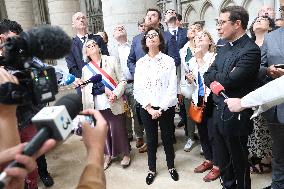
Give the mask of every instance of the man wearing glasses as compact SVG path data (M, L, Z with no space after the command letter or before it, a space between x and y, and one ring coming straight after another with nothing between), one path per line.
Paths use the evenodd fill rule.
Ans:
M212 65L204 75L205 84L209 87L213 81L217 81L224 86L226 95L230 97L242 97L255 89L257 82L257 76L261 59L261 55L259 47L249 37L246 33L249 17L248 13L242 6L229 6L222 9L217 22L217 29L221 38L229 42L220 49ZM250 170L248 160L248 153L247 146L248 136L254 127L250 118L252 114L252 109L246 110L239 113L234 113L230 112L224 101L222 96L213 95L213 99L216 106L213 111L214 142L217 147L217 156L221 174L222 184L224 189L251 189Z

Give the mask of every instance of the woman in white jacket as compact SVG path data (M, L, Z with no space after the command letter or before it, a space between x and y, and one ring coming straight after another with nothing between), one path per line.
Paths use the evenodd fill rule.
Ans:
M188 84L192 91L192 101L195 105L199 106L206 105L203 114L203 119L201 123L197 123L198 132L200 137L200 141L204 154L206 160L193 171L196 173L202 173L208 170L212 170L202 179L207 182L217 179L220 175L219 168L213 165L217 163L214 154L214 147L211 132L209 132L211 125L209 125L211 122L213 101L212 100L211 92L209 88L205 86L203 76L208 69L211 65L215 58L215 45L213 40L211 36L208 32L204 31L196 34L195 41L196 47L194 50L194 57L192 57L188 63L182 65L182 69L185 75L187 84Z

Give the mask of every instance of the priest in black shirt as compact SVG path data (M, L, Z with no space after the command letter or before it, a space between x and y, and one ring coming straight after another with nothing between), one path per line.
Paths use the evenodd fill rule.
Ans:
M250 39L246 33L247 26L249 18L248 12L242 7L238 6L230 6L222 9L217 22L217 29L220 36L229 42L225 46L221 48L216 57L214 62L204 76L205 84L209 87L213 81L217 81L224 86L226 95L230 97L241 97L255 89L257 82L257 77L261 60L261 53L259 47ZM248 135L251 133L253 125L250 119L252 113L251 109L245 110L239 113L234 113L230 112L222 96L213 95L216 106L213 111L214 121L214 142L218 149L217 155L218 157L218 163L220 168L223 188L230 189L251 189L250 171L248 161L248 154L247 145Z

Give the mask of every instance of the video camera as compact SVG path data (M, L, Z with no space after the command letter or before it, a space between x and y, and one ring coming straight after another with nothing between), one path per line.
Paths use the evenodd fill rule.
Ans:
M35 105L46 103L55 100L55 96L58 92L57 77L56 79L55 69L51 66L46 66L35 60L42 59L58 59L63 57L70 52L71 44L71 39L63 30L55 26L41 26L22 33L18 36L8 38L3 47L4 49L4 55L0 60L0 66L5 66L3 67L19 79L19 85L12 83L5 83L0 86L0 103L5 104L19 104L21 105L31 103Z

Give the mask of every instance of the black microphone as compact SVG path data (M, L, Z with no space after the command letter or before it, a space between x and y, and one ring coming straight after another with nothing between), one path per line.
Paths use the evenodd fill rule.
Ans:
M228 99L228 96L224 93L225 89L224 88L219 82L215 81L210 84L210 88L215 95L219 96L220 94L226 99Z
M45 26L36 27L26 32L21 32L20 36L16 36L8 38L4 46L5 48L4 54L5 56L3 63L16 69L21 70L27 68L23 62L32 57L37 57L41 59L57 59L62 58L70 52L71 46L71 39L60 27L56 26L49 26L45 25Z
M38 112L32 119L32 123L38 128L38 132L32 139L24 148L22 154L29 156L32 156L36 151L40 149L44 142L50 138L54 138L54 139L59 141L64 140L68 137L72 130L72 126L71 122L75 117L81 111L82 105L81 97L76 94L69 94L64 96L55 103L55 106L45 107ZM4 188L5 186L10 180L5 171L0 174L0 189ZM23 165L18 163L14 159L7 167L23 167Z
M102 81L102 75L101 74L97 74L93 76L89 79L85 81L81 84L79 84L76 88L75 86L76 89L82 86L86 85L90 83L98 83Z

